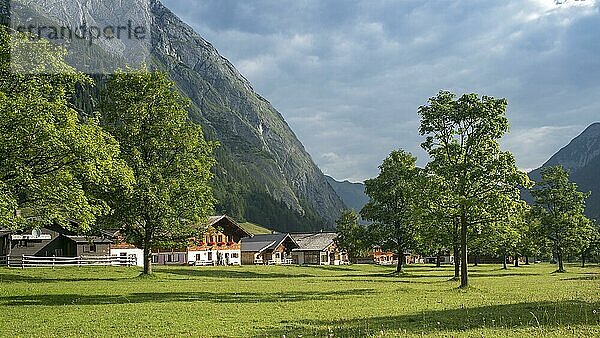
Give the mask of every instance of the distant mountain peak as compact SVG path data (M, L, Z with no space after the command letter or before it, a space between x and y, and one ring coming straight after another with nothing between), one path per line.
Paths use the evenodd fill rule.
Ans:
M561 149L544 164L542 168L552 166L561 165L571 171L570 179L578 185L580 191L593 193L587 201L586 214L592 218L600 218L600 176L600 123L596 122L587 127L582 133L575 138L566 146ZM537 183L541 178L541 167L529 173L529 177ZM523 197L530 202L534 201L530 194L524 192Z
M256 222L278 231L307 231L332 227L344 205L280 113L265 99L255 92L250 83L217 49L178 17L158 0L150 0L149 14L151 18L152 41L148 67L166 72L175 83L178 90L190 100L189 111L191 119L202 125L205 136L220 143L215 153L217 161L213 190L218 203L215 207L218 212L226 213L237 219ZM81 20L77 15L80 5L95 5L97 1L79 0L36 0L40 8L52 8L52 21L61 24L69 23L74 19ZM85 17L91 23L96 16L110 22L125 14L100 2L97 8L99 12ZM80 93L88 99L78 98L77 102L90 103L81 111L94 112L97 92ZM103 56L112 56L110 52L100 47ZM35 13L42 18L47 18L49 13ZM3 4L9 0L0 0Z
M365 193L365 187L363 183L354 183L347 180L341 182L329 176L326 176L327 181L342 200L347 207L359 212L369 200L369 198Z
M576 171L584 167L600 155L600 123L596 122L587 127L582 133L571 141L568 145L564 147L554 155L543 165L544 167L549 166L560 165L572 171Z

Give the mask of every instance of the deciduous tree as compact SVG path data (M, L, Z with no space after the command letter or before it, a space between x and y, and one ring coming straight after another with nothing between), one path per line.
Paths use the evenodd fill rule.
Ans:
M162 72L152 72L144 69L136 71L122 72L112 77L103 96L102 109L102 124L120 143L122 156L133 170L137 182L131 194L116 194L113 200L116 211L112 217L123 229L127 240L142 247L144 251L144 274L152 274L152 248L174 243L185 243L190 236L196 235L201 231L212 208L214 200L209 182L214 161L212 157L213 145L204 140L201 127L190 120L185 109L187 102L176 90L173 83Z
M342 250L347 252L351 262L355 262L358 257L365 256L367 250L371 249L371 242L367 233L366 228L359 224L359 215L353 210L347 210L342 212L341 216L336 222L336 231L338 236L335 241L338 247Z
M65 50L51 46L49 42L40 41L31 47L31 61L38 65L24 65L10 61L10 35L3 27L0 31L0 226L17 229L45 226L53 223L81 232L88 232L96 223L97 217L106 214L109 210L105 198L107 193L117 190L128 190L133 181L132 172L119 157L119 147L115 139L100 127L97 118L79 114L70 103L76 84L91 83L91 78L76 72L63 61ZM45 74L47 68L61 73ZM14 35L11 43L20 43ZM28 74L33 67L37 73Z
M422 191L419 182L422 176L422 171L416 167L416 158L402 149L391 153L384 161L380 168L380 174L375 178L365 182L365 192L371 199L361 211L363 218L374 222L370 227L370 232L375 242L381 246L383 250L391 250L398 255L397 273L402 272L405 251L414 248L418 219L415 212Z
M564 272L564 258L567 253L575 251L584 246L589 234L590 221L584 216L585 202L590 193L580 192L576 183L570 182L569 177L569 171L560 166L554 166L541 169L542 180L534 186L531 192L535 199L536 207L536 213L540 219L541 231L552 244L552 250L558 262L558 272Z
M507 100L484 96L480 98L477 94L466 94L458 98L450 92L442 91L435 97L429 98L429 104L418 109L421 119L420 133L427 137L422 147L430 154L431 160L427 168L428 172L443 178L448 187L447 209L454 212L460 228L461 250L461 287L468 286L468 233L471 228L481 224L499 222L508 216L506 212L502 212L502 206L519 201L519 187L528 185L528 179L526 174L518 170L512 153L501 150L498 141L508 130L509 124L506 115Z

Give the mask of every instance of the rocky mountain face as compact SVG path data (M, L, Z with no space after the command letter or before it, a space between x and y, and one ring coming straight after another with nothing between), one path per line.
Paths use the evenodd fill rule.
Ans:
M577 183L580 191L593 193L587 201L586 215L591 218L600 219L600 123L594 123L588 127L585 131L574 139L567 145L550 158L542 167L561 165L571 171L571 180ZM530 178L534 181L539 181L541 178L541 167L529 173ZM529 202L533 202L531 196L526 193L525 197Z
M358 212L369 202L369 198L365 192L365 185L362 183L353 183L348 181L344 181L340 182L329 176L325 176L328 182L346 205L348 207Z
M265 99L255 92L249 82L210 44L157 0L151 0L149 9L152 19L152 43L150 67L166 71L182 93L191 100L190 116L196 122L201 124L207 138L217 140L220 144L216 154L218 164L215 170L214 190L218 201L217 212L226 213L235 218L255 222L280 231L298 231L330 229L345 206L279 112ZM54 8L52 19L67 23L75 17L70 12L73 2L82 3L91 0L38 0L39 7ZM93 109L94 98L88 100L82 99L86 110ZM103 17L116 14L107 10Z

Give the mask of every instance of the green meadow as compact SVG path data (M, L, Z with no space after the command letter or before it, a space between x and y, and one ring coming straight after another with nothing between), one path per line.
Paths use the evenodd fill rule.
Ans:
M141 279L137 268L110 268L0 269L0 337L123 336L278 337L301 337L490 336L600 336L600 266L581 268L568 265L568 273L554 274L555 266L539 264L502 270L500 266L488 265L471 268L471 288L459 291L456 281L451 280L452 267L409 266L406 273L400 276L392 275L393 267L359 265L334 267L259 266L224 268L157 267L155 277Z

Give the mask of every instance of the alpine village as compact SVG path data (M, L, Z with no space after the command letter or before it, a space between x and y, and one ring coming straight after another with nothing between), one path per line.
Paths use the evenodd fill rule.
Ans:
M600 46L595 25L600 12L597 1L536 0L490 4L450 1L311 2L130 0L38 0L34 2L1 0L0 56L0 337L139 336L184 337L586 337L600 336L600 140L597 110L598 96L586 91L599 88L597 53L561 61L581 50ZM281 112L256 90L249 78L273 97ZM233 57L231 63L214 45ZM548 68L547 57L559 59ZM540 33L549 26L554 33Z

